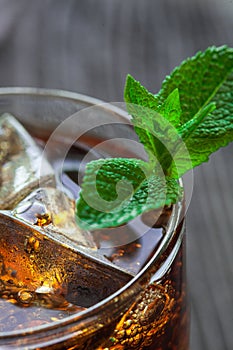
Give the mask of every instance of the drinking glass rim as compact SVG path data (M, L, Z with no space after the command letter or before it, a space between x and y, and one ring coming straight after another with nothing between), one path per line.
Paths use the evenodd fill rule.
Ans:
M22 86L9 86L5 87L0 87L0 95L21 95L25 94L28 95L32 95L47 96L45 97L52 96L66 98L76 100L81 100L85 102L89 102L93 104L95 102L99 103L103 103L104 102L100 99L96 98L83 94L67 90L52 88L28 87L30 86L20 87Z
M59 327L66 326L75 322L79 322L83 321L87 318L95 315L110 304L134 285L140 282L148 272L153 265L157 262L169 246L175 235L178 224L182 221L183 211L183 201L173 204L172 212L166 232L161 241L155 253L144 267L127 283L113 294L104 299L92 306L76 314L71 315L59 320L46 324L15 331L0 332L0 340L4 338L26 336L27 334L38 333L48 330L56 329ZM53 98L53 97L65 99L73 101L77 103L81 102L87 103L91 105L83 108L88 108L94 105L97 105L106 110L116 113L121 117L125 118L129 121L129 115L122 109L100 99L86 95L66 90L31 87L0 87L0 98L3 96L17 95L21 96L25 95L29 97L34 96ZM182 185L182 180L180 180L180 184ZM180 235L182 239L182 231Z

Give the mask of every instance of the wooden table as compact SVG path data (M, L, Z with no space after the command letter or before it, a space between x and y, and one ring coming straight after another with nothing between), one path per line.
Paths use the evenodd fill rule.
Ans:
M143 83L147 88L155 93L159 90L163 78L184 59L199 50L204 50L207 46L227 44L233 47L233 2L229 0L81 0L45 0L40 2L31 0L11 1L2 0L0 6L0 86L33 86L65 89L91 95L107 101L122 101L124 83L126 74L130 73ZM191 203L187 215L187 235L188 239L187 256L189 285L192 308L191 350L233 350L233 158L233 144L213 155L209 163L194 170L195 182Z

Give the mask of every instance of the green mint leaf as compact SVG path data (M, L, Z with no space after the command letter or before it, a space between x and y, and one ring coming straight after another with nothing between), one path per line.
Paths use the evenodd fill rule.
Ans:
M210 47L204 52L200 52L195 56L186 60L171 73L170 77L166 78L159 93L156 97L157 104L159 105L164 103L170 94L175 88L179 88L180 101L182 112L180 118L181 126L188 122L210 103L215 103L216 109L210 112L185 142L190 155L192 168L208 160L210 155L233 140L233 49L226 46L218 47ZM190 169L190 166L184 167L185 159L181 155L177 157L177 166L184 168L184 172Z
M180 124L180 117L182 112L180 102L179 90L176 87L168 96L164 102L157 109L158 112L171 123L174 127L178 127Z
M141 82L136 81L131 75L127 75L125 87L124 92L124 99L126 103L128 102L131 104L139 105L143 107L157 111L158 107L159 98L147 91L148 90L139 83Z
M188 139L201 123L206 116L207 116L216 109L216 104L213 102L211 103L199 110L195 116L187 122L182 125L178 130L179 135L181 136L184 141Z
M76 216L78 224L85 229L97 229L118 226L128 222L144 212L176 203L182 194L182 190L176 180L170 178L166 178L155 172L147 163L137 159L114 158L112 159L102 159L88 163L83 181L82 190L77 206Z
M136 82L132 77L127 78L125 95L129 113L134 113L133 122L137 124L136 131L139 135L139 139L143 143L151 158L152 152L160 162L165 174L178 178L182 176L184 173L205 161L208 161L210 155L233 140L233 49L225 46L219 48L213 47L209 48L204 52L199 52L196 56L189 58L173 71L170 76L166 78L159 93L155 96L148 92L145 88L141 87L142 97L135 97L135 93L140 93L140 83ZM173 135L170 141L164 141L166 138L164 134L162 138L157 132L157 124L153 124L154 116L148 118L149 113L145 112L145 119L151 119L146 131L139 129L140 119L136 115L135 111L131 111L130 103L140 103L141 99L143 101L142 105L158 112L173 126L176 128L180 138L166 129L167 136ZM180 115L173 113L174 118L172 118L165 108L166 104L177 106L178 104L172 96L179 89L180 105ZM155 139L150 136L151 141L150 150L145 135L148 135L148 129L151 135L156 135ZM155 103L151 104L152 96L153 96ZM146 128L145 120L142 128ZM147 94L151 98L146 98ZM212 108L215 104L216 108Z
M216 107L215 103L211 103L204 107L190 120L177 129L172 136L170 132L171 137L166 144L169 146L172 151L172 155L170 155L171 159L170 163L166 162L166 153L163 154L160 161L166 166L168 166L165 173L170 176L177 179L181 177L184 173L193 168L193 164L191 160L190 153L187 147L187 144L190 139L192 140L193 135L195 131L200 125L205 118L213 111L214 111Z
M149 156L149 161L152 163L158 162L162 168L165 175L177 178L183 175L183 171L186 171L187 165L183 168L183 163L179 164L179 167L176 166L176 157L180 158L180 154L182 154L182 159L186 158L186 163L190 163L189 153L179 133L181 109L180 104L179 92L177 88L174 89L163 102L159 107L158 102L158 98L153 95L149 92L137 81L133 77L128 76L126 81L125 90L125 97L128 111L132 116L132 123L139 138ZM184 130L180 129L180 131L187 134L191 129L191 125L185 125ZM141 103L141 105L137 105L136 103ZM198 116L195 120L200 119ZM191 169L192 165L188 164Z
M180 125L179 119L181 112L179 96L179 92L178 89L174 89L163 103L158 107L157 98L149 92L138 82L132 76L128 75L126 82L124 95L127 105L128 112L132 115L132 123L138 136L140 141L143 145L148 154L150 160L151 162L155 158L159 161L165 174L171 163L173 151L170 148L174 146L175 141L178 136L175 127Z
M223 46L218 48L212 47L185 61L166 78L159 93L155 95L149 92L138 82L132 76L128 75L125 87L124 95L128 110L132 117L132 122L141 142L148 154L149 163L134 159L126 159L120 158L95 161L88 164L83 184L80 198L77 203L77 220L82 227L90 229L118 226L127 222L144 212L175 203L180 197L182 191L176 180L189 170L207 160L211 154L233 140L233 49Z
M130 75L128 75L124 92L124 98L126 102L130 102L127 105L128 111L132 116L131 120L135 127L135 130L139 137L140 142L142 143L150 158L152 156L157 155L157 150L155 144L155 140L153 136L149 131L154 129L153 124L154 116L153 111L157 111L157 100L154 95L150 93L137 81Z
M141 105L139 106L144 107L148 114L150 110L151 111L155 111L163 116L175 127L179 126L180 122L181 109L179 91L175 86L163 100L162 103L160 97L152 94L144 87L130 75L127 75L126 82L124 92L124 98L128 108L133 110L133 105ZM147 115L143 118L145 122L148 117L147 123L154 119ZM134 119L138 117L132 113L132 123L134 123Z

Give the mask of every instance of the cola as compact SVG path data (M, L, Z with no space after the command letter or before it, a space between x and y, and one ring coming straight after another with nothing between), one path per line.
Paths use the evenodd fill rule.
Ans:
M91 232L86 232L76 227L73 221L75 201L79 194L78 174L83 170L78 166L91 146L83 146L83 141L72 146L66 157L61 176L62 187L58 189L54 180L53 172L50 168L42 178L27 183L23 196L16 190L16 196L4 208L4 195L0 220L0 311L0 345L2 349L63 349L114 350L127 349L148 350L171 349L187 350L189 334L189 313L186 287L184 221L183 216L184 206L183 202L171 207L164 207L162 211L141 216L137 221L114 229L110 228ZM3 152L2 160L1 185L6 177L3 172L22 149L19 142L11 155ZM34 139L35 147L44 148L46 139L37 135ZM96 137L87 136L88 144L97 144ZM6 141L4 134L1 145Z

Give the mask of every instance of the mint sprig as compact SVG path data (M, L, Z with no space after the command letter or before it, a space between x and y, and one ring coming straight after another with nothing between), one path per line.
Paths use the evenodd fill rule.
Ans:
M199 52L193 57L186 60L166 78L159 93L155 95L149 92L138 82L132 76L128 75L126 82L124 95L128 110L132 117L132 122L136 132L148 155L148 163L134 159L107 159L88 163L80 198L77 202L77 220L82 227L92 229L115 226L125 223L144 212L177 202L183 193L177 181L185 172L207 160L213 152L233 141L233 49L223 46L218 48L214 47L209 48L204 52Z
M156 204L156 209L176 202L182 195L182 190L176 180L171 178L162 176L157 169L151 169L149 163L137 159L115 158L113 159L101 159L88 163L86 169L85 177L80 198L77 204L77 219L80 226L91 229L96 229L121 225L133 219L137 216L146 211L154 209Z
M210 103L215 103L216 109L207 115L189 139L185 141L187 149L189 150L192 168L208 160L210 155L233 140L233 58L233 49L226 46L221 47L210 47L204 52L200 52L195 56L186 60L177 68L165 80L162 85L162 88L156 98L158 104L163 104L171 92L175 88L179 88L180 101L182 112L180 118L181 125L191 120L199 111ZM181 158L180 162L184 162Z

